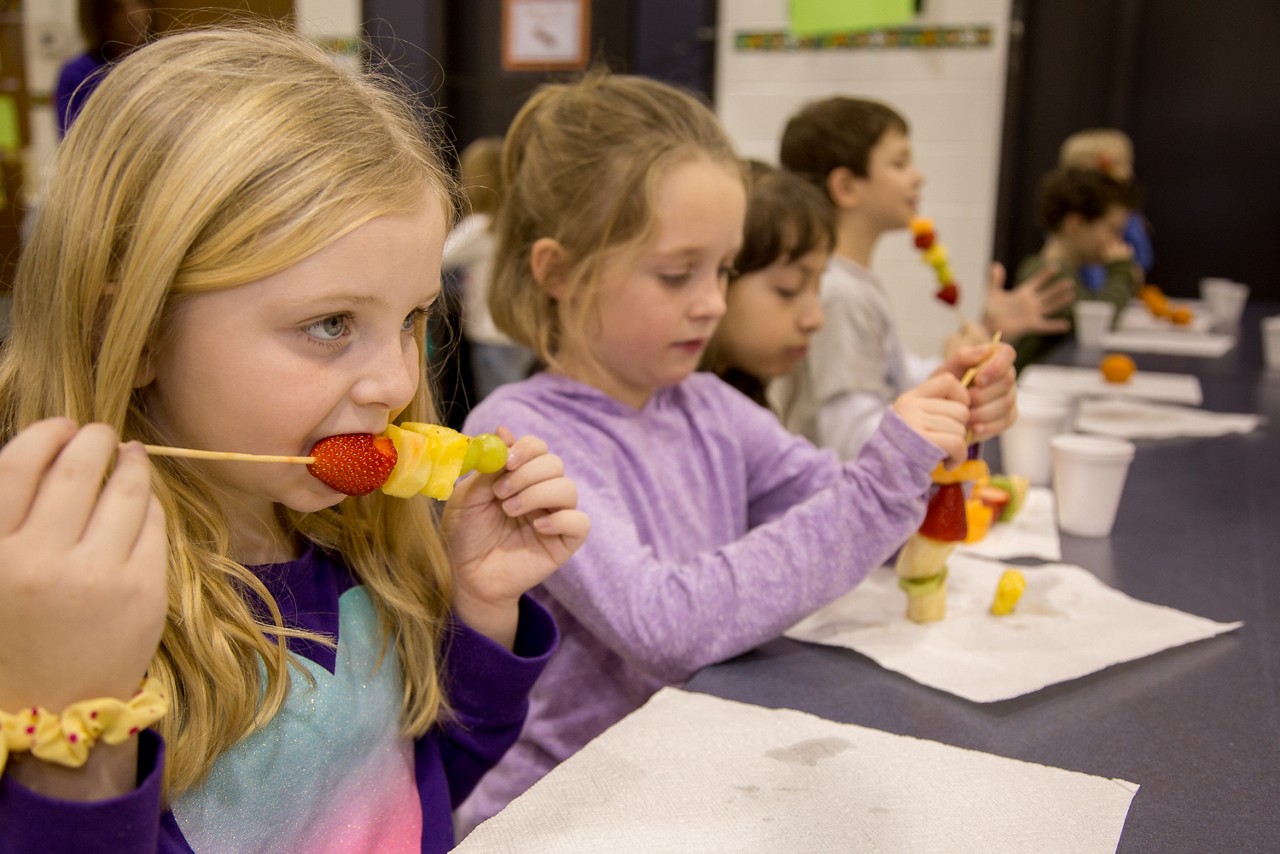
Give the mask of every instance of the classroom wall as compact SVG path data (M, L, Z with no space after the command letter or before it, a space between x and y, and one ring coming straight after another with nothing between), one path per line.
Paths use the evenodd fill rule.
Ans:
M926 176L921 213L935 220L938 236L950 251L953 268L963 287L962 309L970 319L980 316L993 240L1005 82L1010 0L926 0L915 24L992 27L991 47L846 49L819 51L760 52L734 49L736 33L787 29L788 0L719 0L715 101L719 114L744 155L776 163L778 142L785 119L805 102L837 93L886 101L908 119L917 162ZM934 355L956 323L953 313L933 298L936 282L905 233L884 236L872 261L885 282L907 347L922 355Z

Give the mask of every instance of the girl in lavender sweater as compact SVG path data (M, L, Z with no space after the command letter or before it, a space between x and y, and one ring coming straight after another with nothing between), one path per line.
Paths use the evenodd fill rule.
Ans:
M470 827L492 814L663 686L683 683L700 668L751 649L852 588L893 553L922 520L931 472L940 460L966 457L966 428L986 438L1013 420L1012 349L1003 346L970 391L951 373L940 373L898 399L858 459L848 464L785 431L774 416L712 374L694 372L726 309L725 286L742 242L746 198L742 167L713 113L691 97L653 80L594 73L575 83L541 88L517 115L506 140L503 169L509 191L496 223L499 243L490 305L499 328L537 353L548 370L498 390L469 414L467 429L491 429L499 423L547 437L578 486L580 506L592 517L592 534L581 550L533 593L561 625L563 645L533 689L530 713L519 741L463 806L461 824ZM978 363L990 350L977 346L957 357L965 365Z

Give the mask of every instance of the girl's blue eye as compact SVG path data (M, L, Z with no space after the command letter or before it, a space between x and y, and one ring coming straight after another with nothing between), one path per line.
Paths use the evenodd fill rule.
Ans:
M685 284L689 279L691 275L690 270L678 273L667 273L659 274L659 278L666 284L672 286L679 286Z
M349 331L350 317L342 313L324 318L306 327L304 331L308 334L322 341L332 342L338 340Z

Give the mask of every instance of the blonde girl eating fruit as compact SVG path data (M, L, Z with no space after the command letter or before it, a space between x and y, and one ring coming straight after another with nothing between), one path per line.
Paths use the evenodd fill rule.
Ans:
M530 687L556 644L556 629L544 610L522 595L579 547L588 524L560 462L539 438L512 438L504 472L461 480L438 525L428 498L345 497L298 466L147 457L139 443L298 456L329 434L380 433L391 422L432 420L423 374L423 320L438 292L442 243L453 214L454 189L418 115L385 85L343 70L301 38L269 31L215 30L168 37L124 59L94 94L58 152L52 184L21 262L14 302L15 328L0 363L0 694L8 757L0 781L0 850L172 850L445 851L453 844L450 811L519 733ZM85 746L68 710L97 711L119 716L80 760L56 764L6 725L38 712L46 756Z

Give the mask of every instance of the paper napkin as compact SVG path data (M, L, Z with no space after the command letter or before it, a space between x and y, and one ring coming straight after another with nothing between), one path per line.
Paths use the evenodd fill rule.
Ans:
M1027 494L1022 509L1011 522L994 524L986 536L974 543L960 545L959 550L967 554L997 560L1006 560L1016 558L1036 558L1047 561L1061 561L1061 551L1053 493L1048 487L1032 487Z
M799 711L772 709L666 688L558 767L498 815L476 828L455 850L461 854L514 851L523 854L578 854L585 852L808 854L812 852L985 852L1114 852L1137 785L830 721Z
M1081 432L1101 434L1133 439L1142 438L1207 437L1253 432L1262 420L1259 415L1242 413L1219 413L1179 406L1113 398L1081 401L1075 419L1075 428Z
M1065 563L1022 568L1027 587L1013 614L995 618L988 612L1004 565L956 553L949 559L947 616L939 622L915 624L905 618L905 596L892 569L881 567L850 593L795 625L786 635L798 640L850 648L917 682L979 703L1004 700L1237 628L1243 623L1219 623L1170 608L1139 601L1111 588L1083 568Z
M1047 365L1031 365L1024 369L1019 378L1019 388L1024 391L1074 396L1101 396L1132 397L1198 406L1202 403L1203 395L1199 379L1193 375L1144 371L1137 371L1126 384L1106 383L1098 369L1094 368Z

